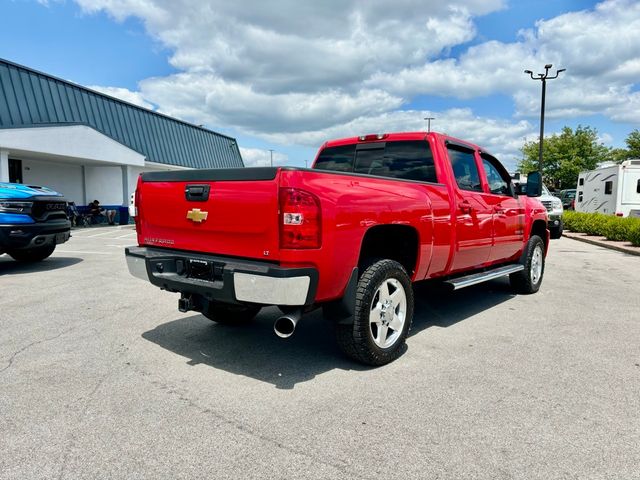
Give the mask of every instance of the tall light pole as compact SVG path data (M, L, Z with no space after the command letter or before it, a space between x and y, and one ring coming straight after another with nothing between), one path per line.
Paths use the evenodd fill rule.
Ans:
M530 75L531 79L536 80L540 80L542 83L542 91L541 104L540 125L538 170L542 176L543 168L543 146L544 124L545 103L546 87L546 81L558 78L559 74L567 69L561 69L557 70L554 76L549 76L549 71L552 67L552 64L545 64L545 74L539 73L534 76L533 72L530 70L525 70L524 73Z
M430 132L430 128L431 120L433 120L436 118L434 117L424 117L424 121L425 119L428 123L428 132Z
M273 154L274 150L273 149L269 149L270 153L270 166L273 167Z

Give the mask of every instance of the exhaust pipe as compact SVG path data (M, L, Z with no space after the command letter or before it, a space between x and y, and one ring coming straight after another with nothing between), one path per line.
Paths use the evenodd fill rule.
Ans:
M294 333L296 326L302 315L302 310L296 310L289 313L283 315L276 320L274 324L274 330L277 336L281 338L288 338Z

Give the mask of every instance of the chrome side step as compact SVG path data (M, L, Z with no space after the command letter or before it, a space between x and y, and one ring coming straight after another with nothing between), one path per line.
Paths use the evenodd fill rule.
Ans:
M444 283L453 287L453 290L458 290L466 287L484 282L524 270L524 266L521 264L510 265L504 266L490 270L469 275L445 281Z

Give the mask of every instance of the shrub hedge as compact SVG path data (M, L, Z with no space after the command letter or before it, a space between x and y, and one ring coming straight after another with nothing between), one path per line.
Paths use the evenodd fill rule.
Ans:
M575 232L585 233L589 235L596 235L603 236L610 240L621 241L629 241L636 246L640 246L640 218L620 217L596 213L586 213L571 211L565 211L563 218L565 228Z

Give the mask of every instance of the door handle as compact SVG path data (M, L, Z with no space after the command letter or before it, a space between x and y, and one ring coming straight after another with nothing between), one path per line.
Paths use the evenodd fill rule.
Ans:
M471 214L472 210L473 210L471 204L466 200L465 200L461 202L459 206L460 210L463 214Z
M185 197L187 201L204 202L208 200L210 191L210 185L206 184L193 184L185 186Z
M501 215L505 214L505 209L499 204L494 207L494 212Z

